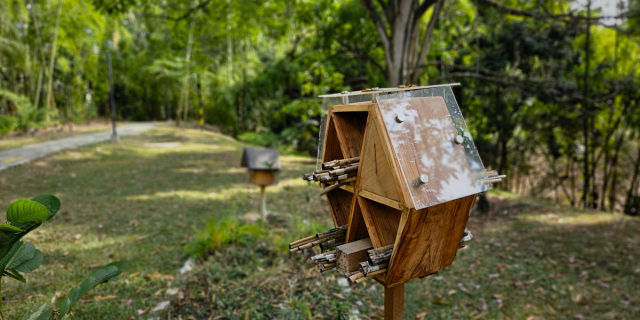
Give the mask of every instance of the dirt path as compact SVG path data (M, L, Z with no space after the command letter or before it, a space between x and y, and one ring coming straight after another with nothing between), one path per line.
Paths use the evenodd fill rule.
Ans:
M74 148L98 142L109 140L111 136L111 130L91 133L56 140L47 142L4 151L0 152L0 171L10 167L36 159L62 150ZM118 137L125 136L139 133L149 129L161 123L159 122L145 122L121 126L117 128Z

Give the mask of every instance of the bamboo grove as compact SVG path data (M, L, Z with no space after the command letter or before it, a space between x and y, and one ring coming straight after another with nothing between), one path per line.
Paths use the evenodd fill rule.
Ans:
M199 120L202 107L205 121L244 141L315 155L321 109L317 94L399 85L462 82L455 92L487 166L511 177L501 187L518 193L578 206L637 215L640 207L640 166L638 92L638 19L640 7L637 0L614 1L416 0L307 0L285 1L169 0L155 1L129 0L0 0L0 132L33 133L33 128L74 121L80 121L108 115L108 88L105 51L113 55L114 93L118 118L132 120ZM600 8L614 6L613 11Z

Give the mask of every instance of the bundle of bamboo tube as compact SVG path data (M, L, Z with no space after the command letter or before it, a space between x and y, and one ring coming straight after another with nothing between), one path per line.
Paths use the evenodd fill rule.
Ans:
M315 246L319 246L322 251L339 245L344 244L347 229L346 225L340 227L321 232L316 234L293 242L289 244L290 252L307 249Z
M393 245L383 247L369 250L365 254L367 261L370 265L378 265L389 261L391 257L393 250Z
M322 183L326 186L321 195L338 188L343 185L353 182L356 178L359 165L359 157L330 161L322 164L323 170L316 171L312 173L304 174L303 179L307 181L317 181Z
M311 257L311 260L318 266L321 273L331 270L336 268L336 250L332 250L327 252L321 253L315 256Z

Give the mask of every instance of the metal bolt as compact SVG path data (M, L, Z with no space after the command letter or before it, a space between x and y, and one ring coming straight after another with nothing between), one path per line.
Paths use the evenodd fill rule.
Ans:
M464 141L464 140L463 136L459 135L457 135L454 140L456 140L454 141L458 144L462 144Z
M342 91L341 94L347 94L350 92L346 91Z
M403 114L398 114L397 116L396 114L395 120L397 123L401 123L405 121L405 118Z
M428 175L424 174L421 174L419 178L419 182L422 184L425 184L429 182L429 178Z
M373 90L379 90L379 87L375 87L373 88L371 89Z

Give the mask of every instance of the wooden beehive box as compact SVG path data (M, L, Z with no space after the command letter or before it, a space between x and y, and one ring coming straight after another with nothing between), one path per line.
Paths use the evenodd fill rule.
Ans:
M477 194L491 188L487 174L463 119L450 85L402 89L397 88L323 96L328 115L322 127L318 161L322 163L338 159L361 157L356 181L353 186L344 186L326 194L334 226L348 225L346 243L370 238L374 249L393 244L394 248L387 272L375 278L386 287L392 287L414 278L427 276L452 264Z

